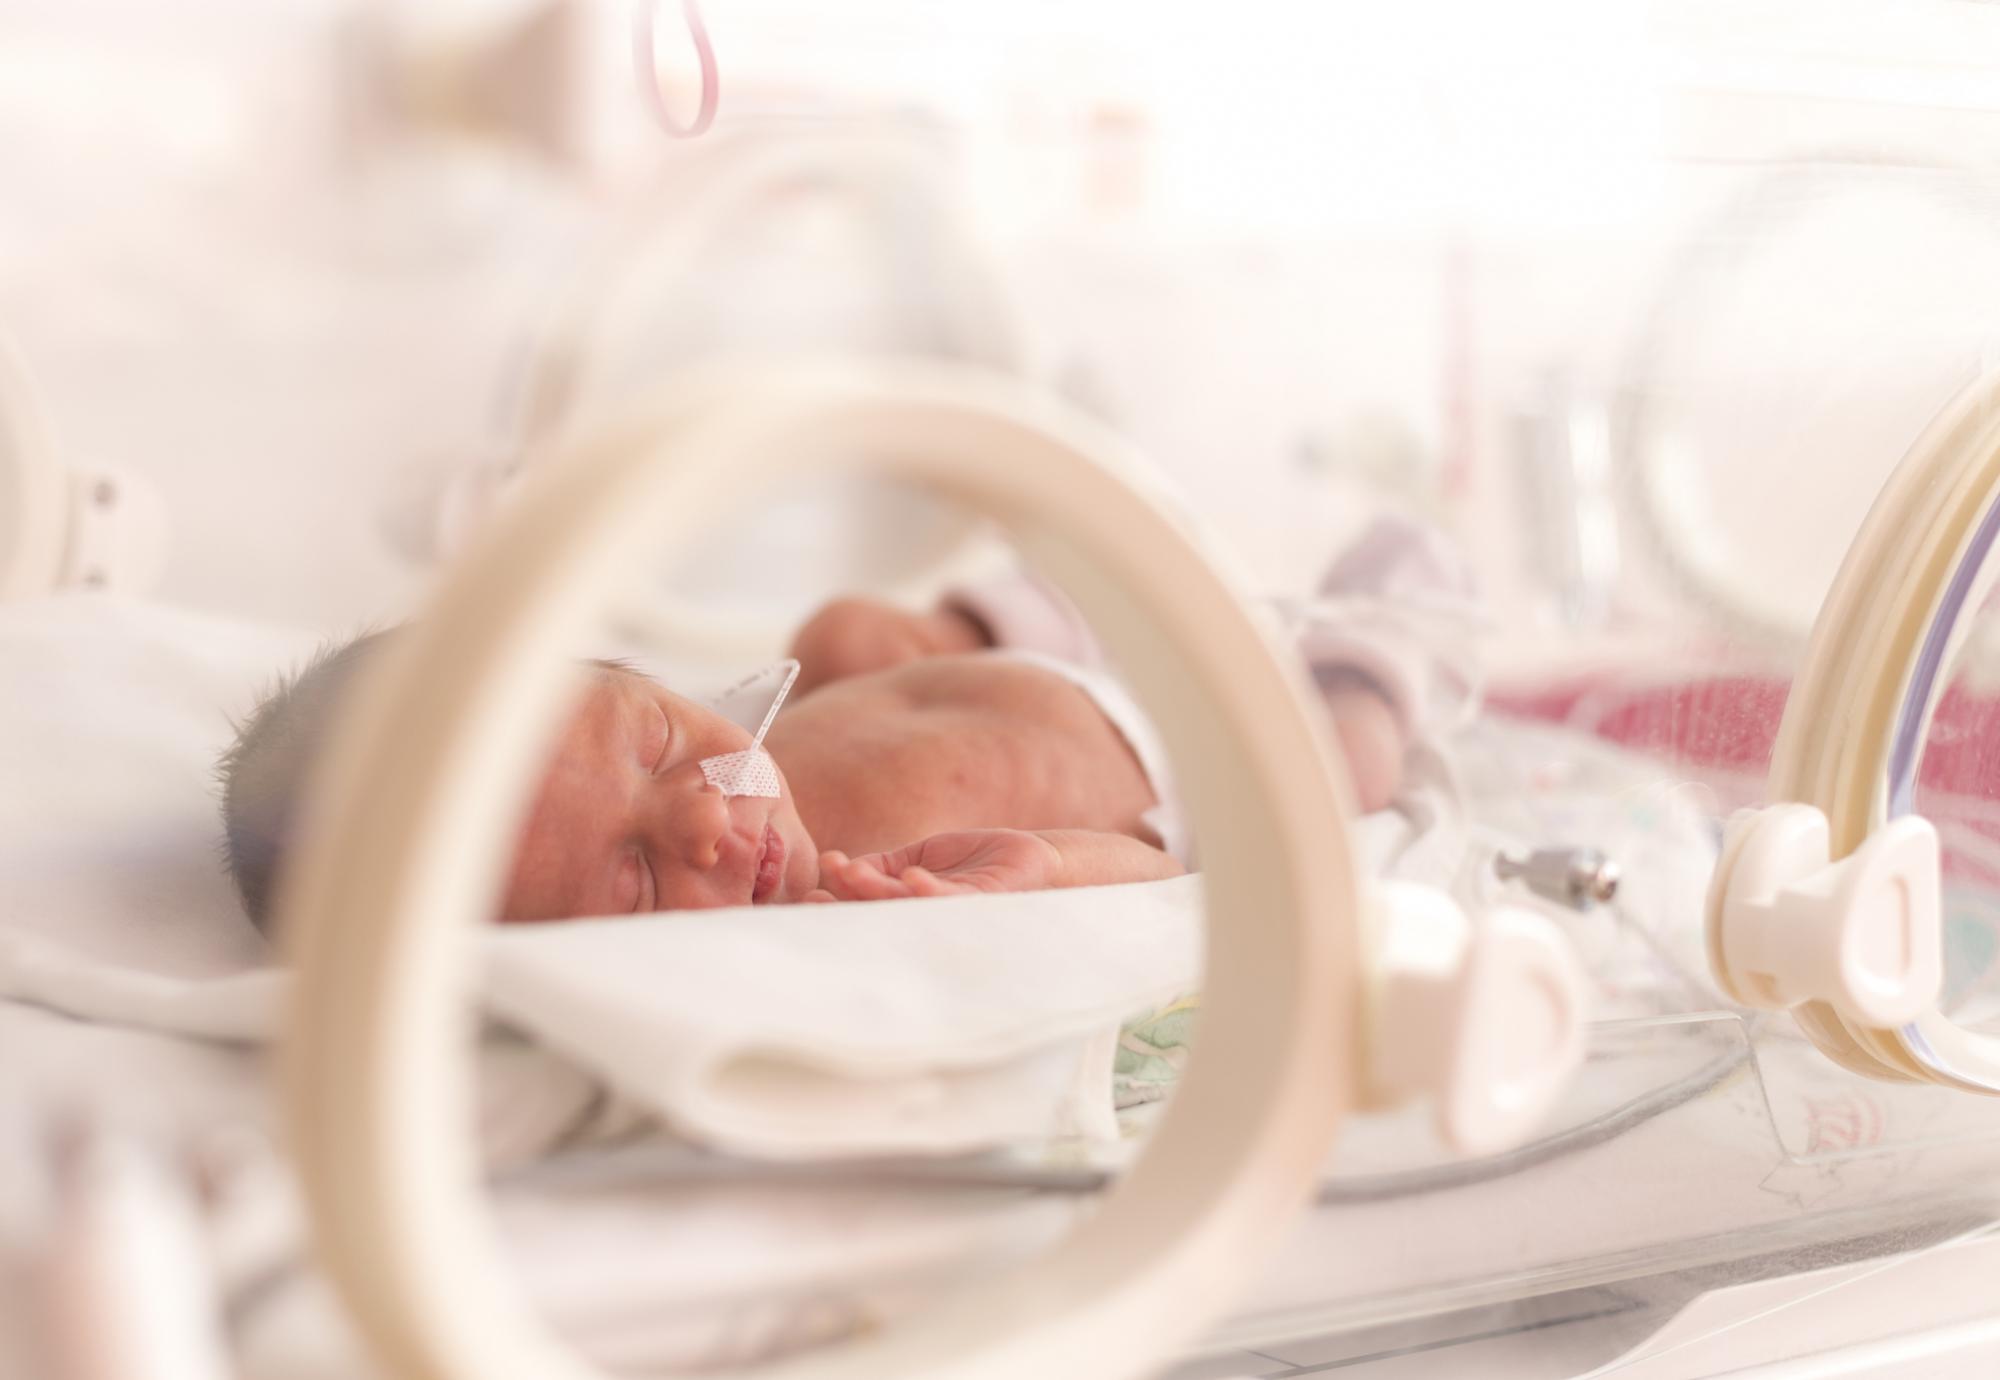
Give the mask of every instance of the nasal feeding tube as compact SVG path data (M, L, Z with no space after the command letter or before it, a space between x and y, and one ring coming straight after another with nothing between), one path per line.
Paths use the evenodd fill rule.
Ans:
M782 793L776 764L760 745L801 671L797 659L788 659L763 668L719 693L712 702L716 712L754 733L751 745L744 750L702 759L699 764L706 782L727 797L746 796L777 799ZM760 706L763 710L753 729L750 716L757 713ZM776 691L767 690L775 680Z

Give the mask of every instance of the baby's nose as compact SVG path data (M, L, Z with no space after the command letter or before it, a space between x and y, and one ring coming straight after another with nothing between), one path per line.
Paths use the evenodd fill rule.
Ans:
M728 798L717 788L704 784L690 796L684 806L686 823L681 841L684 859L690 866L703 870L713 868L719 860L721 844L731 826Z

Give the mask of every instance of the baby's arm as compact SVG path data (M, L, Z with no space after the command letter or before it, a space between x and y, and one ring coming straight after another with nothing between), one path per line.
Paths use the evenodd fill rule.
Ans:
M990 644L984 629L973 616L955 607L945 606L918 614L882 602L860 598L841 598L822 607L796 633L789 653L802 664L795 692L801 694L830 681L871 673L931 656L978 650Z
M1355 674L1324 678L1321 689L1338 743L1347 766L1357 809L1364 814L1389 807L1400 787L1409 737L1387 694L1369 678Z
M1463 657L1471 639L1454 624L1446 636L1425 636L1415 608L1471 608L1451 554L1425 530L1408 523L1381 522L1329 571L1318 600L1276 602L1274 610L1304 656L1322 693L1351 778L1357 806L1363 813L1387 807L1402 787L1406 757L1415 742L1440 736L1454 725L1458 707L1469 695L1450 653ZM1104 653L1080 611L1055 587L1023 570L950 591L940 608L960 610L1000 647L1022 648L1091 668L1105 665Z
M945 833L895 850L853 858L836 851L821 855L821 889L806 896L807 901L871 900L981 892L1025 891L1162 879L1182 874L1180 863L1162 851L1127 835L1083 830L1032 831L991 829Z

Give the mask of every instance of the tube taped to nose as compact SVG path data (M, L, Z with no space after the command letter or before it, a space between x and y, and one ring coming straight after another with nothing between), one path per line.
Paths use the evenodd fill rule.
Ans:
M713 700L715 711L753 733L753 742L747 749L703 759L698 763L707 783L728 796L779 797L782 791L775 763L760 745L800 672L800 662L790 658L760 670L722 691Z
M708 783L729 797L744 796L775 798L781 794L775 763L760 747L754 747L743 751L704 759L699 764Z

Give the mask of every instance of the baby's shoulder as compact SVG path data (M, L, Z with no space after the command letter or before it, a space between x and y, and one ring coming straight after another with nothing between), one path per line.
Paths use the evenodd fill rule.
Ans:
M1072 712L1079 695L1072 681L1039 664L1012 655L988 651L930 657L908 663L889 672L895 689L916 709L985 710L1003 714L1037 717Z
M931 657L823 686L780 717L772 732L778 738L817 736L823 744L834 741L862 747L877 755L907 750L922 755L948 745L973 750L1031 751L1036 740L1084 741L1103 730L1104 720L1094 701L1069 679L1044 666L1006 654L970 653Z

